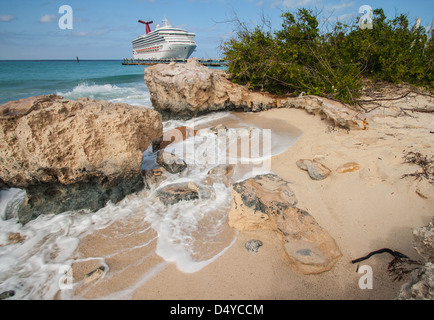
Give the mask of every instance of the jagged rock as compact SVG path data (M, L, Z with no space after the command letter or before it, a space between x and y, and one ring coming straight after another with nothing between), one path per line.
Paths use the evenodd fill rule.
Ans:
M0 300L4 300L12 297L15 295L15 291L11 290L3 292L0 295Z
M224 73L206 67L199 64L196 58L190 58L186 64L177 64L167 65L159 64L145 69L145 80L148 88L151 95L151 99L154 109L162 113L164 119L176 117L177 118L190 118L209 112L223 110L243 109L247 111L259 111L268 109L273 103L273 99L269 95L260 93L250 92L246 87L235 85L224 77Z
M263 246L263 242L259 240L251 240L247 242L246 241L245 247L249 252L256 253L258 252L259 248Z
M334 240L325 230L321 228L313 217L308 213L295 207L297 201L288 183L276 175L266 174L233 184L232 189L233 202L229 215L229 225L241 231L266 229L275 231L282 240L282 244L291 262L302 272L306 274L314 274L330 270L340 257L341 253Z
M337 168L336 172L341 174L345 173L354 172L360 170L360 166L358 163L354 162L349 162Z
M218 135L220 130L224 131L225 133L228 129L227 126L223 125L224 124L220 124L210 128L209 130L210 130L216 135Z
M400 291L396 299L399 300L434 300L434 264L428 262L421 268L416 269L411 272L410 277L410 281L406 283L402 286Z
M159 64L145 69L145 80L151 96L153 107L162 114L163 119L180 118L189 118L214 111L231 110L241 110L255 112L276 108L303 108L310 113L321 114L332 121L337 125L351 129L366 129L368 125L366 121L362 119L358 112L354 111L348 106L332 100L313 96L287 97L276 96L268 93L250 91L247 87L235 84L228 80L224 71L208 68L199 64L196 58L190 58L186 64Z
M434 218L427 226L419 228L413 230L413 245L416 251L428 262L434 263Z
M9 242L8 243L8 244L12 244L21 243L25 241L27 237L25 236L23 236L19 233L10 233L8 237Z
M163 167L159 167L151 170L146 171L143 173L146 186L149 189L156 187L168 178L163 174L167 171Z
M157 197L163 204L168 205L172 205L177 203L181 201L189 201L199 199L199 187L190 181L189 183L180 183L172 184L162 188L157 191Z
M173 174L175 174L179 173L183 171L187 168L187 165L184 160L183 160L176 155L166 152L162 150L158 152L157 157L157 163L163 167L169 172Z
M211 185L216 182L220 182L226 184L224 185L229 186L230 184L231 179L234 173L234 165L223 165L225 164L214 167L208 172L208 176L206 179L205 183Z
M0 190L5 189L7 189L7 186L1 178L0 179Z
M305 171L308 171L309 175L313 180L317 180L317 181L326 179L330 174L331 170L317 160L302 159L302 160L297 161L296 165L301 169Z
M80 98L76 101L66 100L59 96L51 95L28 98L10 102L0 107L0 178L8 187L26 189L28 198L18 213L20 221L25 223L41 214L58 213L71 210L88 209L95 211L104 206L108 201L117 202L128 194L139 191L143 188L143 180L141 174L141 165L143 154L153 140L162 137L162 123L160 114L150 109L134 107L124 104Z
M415 249L426 261L425 265L412 271L410 275L410 281L404 284L401 288L396 299L401 300L433 300L434 298L434 235L434 217L431 222L427 226L419 228L413 230L413 245Z
M322 97L312 96L300 96L296 98L282 98L279 102L279 107L294 108L304 109L308 112L317 115L322 115L327 119L331 121L336 125L342 127L353 130L365 130L370 126L363 117L363 116L346 105L342 103Z

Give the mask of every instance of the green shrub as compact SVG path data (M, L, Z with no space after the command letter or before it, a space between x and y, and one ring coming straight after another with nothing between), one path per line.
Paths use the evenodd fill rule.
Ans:
M281 29L273 32L267 31L257 25L252 31L245 28L239 31L236 36L224 44L225 59L229 61L229 71L233 76L233 81L242 84L248 84L251 89L259 89L278 94L290 93L296 95L302 93L323 96L352 104L361 95L362 79L366 77L398 83L403 81L432 87L434 79L433 75L434 47L433 40L428 43L422 27L417 30L410 30L407 15L400 15L392 20L387 20L382 9L374 9L373 28L361 30L358 26L358 19L350 26L337 22L329 32L320 32L318 19L309 9L299 9L295 15L289 12L282 13L283 22Z

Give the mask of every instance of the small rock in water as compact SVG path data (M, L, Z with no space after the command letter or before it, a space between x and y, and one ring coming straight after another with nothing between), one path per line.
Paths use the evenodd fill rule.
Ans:
M100 279L103 274L104 274L105 268L104 266L100 266L100 267L91 272L85 276L84 280L83 280L85 284L88 284L97 280Z
M26 240L26 236L23 236L19 233L10 233L8 238L9 242L9 244L15 244L24 242Z
M259 240L251 240L247 242L246 242L245 246L248 251L253 253L257 253L260 247L263 246L263 242Z
M9 291L7 291L0 294L0 300L4 300L14 296L15 295L15 291L11 290Z
M209 129L216 135L218 135L220 130L224 131L225 133L228 129L225 125L221 124L220 124L218 125L217 125Z
M181 201L189 201L199 199L199 191L198 193L199 187L192 182L188 183L184 183L172 184L165 187L157 191L157 197L163 204L168 205L172 205L177 203Z
M208 172L208 176L205 183L211 185L216 182L221 182L228 186L230 185L230 180L232 177L234 173L234 165L228 165L222 164L224 165L220 165L213 168Z
M183 171L187 168L187 164L181 159L177 156L173 154L164 151L160 151L157 156L157 163L160 165L169 172L173 174L179 173Z
M159 184L165 180L167 179L164 175L165 171L167 170L162 167L158 167L160 168L155 168L151 170L147 171L143 171L142 174L144 178L146 187L151 190L153 187L158 187Z

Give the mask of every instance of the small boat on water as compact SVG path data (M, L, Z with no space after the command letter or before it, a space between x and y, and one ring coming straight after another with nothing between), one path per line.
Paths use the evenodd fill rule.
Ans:
M134 59L143 59L147 60L152 59L160 60L165 59L188 59L195 50L197 46L194 40L195 36L195 33L190 33L183 29L174 27L170 24L168 20L164 18L163 25L157 25L155 30L151 31L150 25L153 21L146 22L141 20L138 21L146 25L146 33L132 41Z

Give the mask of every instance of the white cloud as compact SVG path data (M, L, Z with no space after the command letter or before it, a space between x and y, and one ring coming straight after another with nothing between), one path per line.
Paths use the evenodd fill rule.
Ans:
M0 15L0 22L9 22L16 19L17 18L13 15Z
M106 28L99 28L99 29L87 31L83 31L74 33L74 36L81 37L91 37L100 36L110 32L110 30Z
M40 16L39 22L42 23L50 23L54 22L58 20L58 16L54 15L47 15L49 14L45 15L41 17Z
M347 8L354 7L356 3L354 1L352 2L342 2L339 4L333 5L332 4L331 9L339 10L342 10Z

